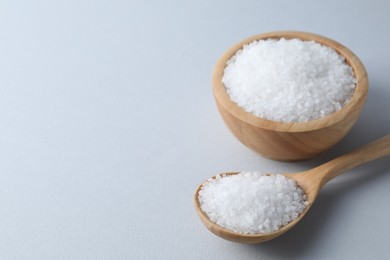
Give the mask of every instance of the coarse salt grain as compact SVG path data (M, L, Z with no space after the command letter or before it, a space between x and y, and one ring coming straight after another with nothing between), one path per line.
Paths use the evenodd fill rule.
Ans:
M246 45L228 60L222 79L224 85L230 98L239 106L256 116L279 122L304 122L321 118L338 111L348 103L352 96L357 82L352 68L345 62L345 58L337 53L334 49L312 41L304 41L297 39L286 39L282 38L278 40L272 39L254 41Z
M239 233L245 234L268 233L276 231L298 217L304 210L308 204L306 196L303 190L297 185L295 181L287 178L282 175L268 175L257 172L242 172L235 175L217 175L215 179L213 177L203 184L198 196L202 211L207 214L211 221L226 229Z

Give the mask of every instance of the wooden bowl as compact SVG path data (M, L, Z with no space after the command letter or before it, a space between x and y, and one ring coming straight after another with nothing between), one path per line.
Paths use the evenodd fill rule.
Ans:
M330 148L342 139L350 130L357 120L363 107L368 89L368 80L367 73L363 65L357 56L348 49L339 43L325 37L310 33L289 31L281 31L267 33L253 36L240 42L229 49L217 62L213 71L212 80L213 92L217 105L219 111L224 121L233 134L246 146L263 156L272 159L284 161L296 161L308 159ZM291 123L278 122L255 116L240 107L230 99L222 82L222 79L226 63L235 53L245 45L256 40L272 38L277 39L282 37L289 39L295 38L307 41L315 41L321 44L332 48L345 58L346 62L352 67L358 82L355 88L355 91L349 103L340 110L330 115L312 121Z

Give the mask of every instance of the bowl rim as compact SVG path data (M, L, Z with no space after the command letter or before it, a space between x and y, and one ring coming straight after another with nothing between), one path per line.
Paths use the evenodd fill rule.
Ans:
M341 121L351 112L359 108L361 100L366 98L368 87L368 78L366 70L359 58L350 50L341 44L333 40L326 37L311 33L298 31L277 31L254 35L241 41L230 48L221 56L215 65L212 76L212 81L213 93L216 101L237 118L251 125L269 130L283 132L302 132L315 130L327 127L335 124ZM239 50L245 45L257 40L270 39L277 39L283 38L290 39L296 38L305 41L315 41L325 46L333 48L337 53L344 57L347 64L351 66L355 74L357 81L354 93L347 105L346 105L338 111L327 116L305 122L293 122L291 123L275 121L256 116L246 111L231 100L222 81L224 70L226 66L226 62Z

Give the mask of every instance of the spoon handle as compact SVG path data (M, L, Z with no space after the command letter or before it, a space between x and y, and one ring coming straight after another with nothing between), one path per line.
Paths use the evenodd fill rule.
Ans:
M337 176L346 171L370 161L386 156L390 155L390 134L355 150L330 161L320 166L312 169L321 175L321 186L325 184L332 179Z

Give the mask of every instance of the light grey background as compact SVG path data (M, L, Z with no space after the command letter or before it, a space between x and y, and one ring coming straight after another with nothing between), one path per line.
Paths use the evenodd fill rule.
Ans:
M245 245L228 242L209 233L201 224L193 208L192 197L196 186L210 176L223 171L258 170L278 173L299 171L311 168L390 132L389 102L390 98L390 7L386 1L115 1L84 1L78 0L56 1L9 1L0 1L0 259L388 259L390 234L390 159L384 158L353 170L328 184L309 213L299 225L287 234L268 243L256 245ZM358 55L366 66L370 80L370 90L361 118L348 136L336 147L314 159L299 163L283 163L261 158L238 142L225 127L217 112L211 92L210 79L213 66L218 57L231 45L251 35L275 30L301 30L322 34L346 45Z

